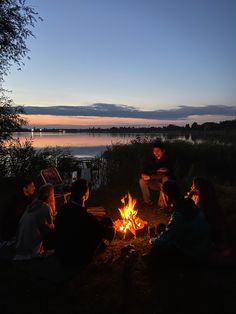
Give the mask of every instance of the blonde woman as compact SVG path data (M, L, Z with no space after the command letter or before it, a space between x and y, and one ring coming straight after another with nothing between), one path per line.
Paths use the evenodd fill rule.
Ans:
M41 257L45 255L45 249L43 243L46 238L48 239L49 235L52 235L52 231L54 228L54 223L53 223L55 212L55 206L54 189L51 184L46 184L41 186L39 190L38 196L27 208L20 221L19 226L17 237L16 246L16 255L14 260L27 260L33 258Z

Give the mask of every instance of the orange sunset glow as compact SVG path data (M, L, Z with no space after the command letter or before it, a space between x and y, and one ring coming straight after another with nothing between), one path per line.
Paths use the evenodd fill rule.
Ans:
M138 125L138 124L153 125L159 125L159 120L152 120L133 118L120 118L112 117L78 116L63 116L41 115L23 115L23 117L27 119L30 125L45 125L45 127L48 125L59 124L63 126L64 125L92 126L93 125L106 125L110 127L121 124ZM163 121L160 122L163 124Z
M196 121L199 123L212 122L227 120L231 119L231 117L206 115L200 116L189 116L188 118L175 120L162 120L152 119L130 118L107 117L89 116L70 116L36 115L22 115L28 122L30 127L53 127L53 125L60 125L61 128L70 128L91 127L96 127L103 126L112 127L124 125L125 126L155 126L153 127L165 126L171 124L179 125L183 125L187 123L191 124Z

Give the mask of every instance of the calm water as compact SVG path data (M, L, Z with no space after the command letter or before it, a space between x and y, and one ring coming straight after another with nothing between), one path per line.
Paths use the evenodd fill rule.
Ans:
M13 138L19 138L22 142L26 139L31 139L33 146L37 149L48 147L53 147L57 146L63 149L69 149L72 154L79 157L90 157L94 156L99 155L109 146L113 144L120 143L128 143L139 136L141 138L146 138L151 139L160 138L163 140L182 140L190 142L202 142L203 140L198 138L193 139L191 135L185 136L181 136L160 133L152 134L123 134L85 133L56 133L50 132L46 133L34 132L23 132L19 133L15 133Z
M34 133L28 132L14 133L14 138L19 138L22 142L26 139L31 139L33 146L37 149L48 147L53 147L57 146L63 149L69 149L72 154L81 157L89 157L101 154L107 147L113 144L120 143L129 143L133 139L135 139L137 135L133 134L122 134L86 133L47 133L41 132L43 133L35 132ZM156 137L158 136L153 134L149 137ZM145 138L145 133L140 136Z

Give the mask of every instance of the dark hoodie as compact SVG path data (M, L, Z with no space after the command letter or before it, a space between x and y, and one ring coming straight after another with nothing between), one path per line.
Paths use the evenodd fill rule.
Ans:
M180 199L173 208L173 212L170 220L167 226L165 231L158 237L154 243L154 248L158 250L158 247L166 249L174 249L185 255L193 258L197 260L201 260L207 257L210 242L209 235L209 230L207 222L203 212L199 210L192 200L186 199Z
M91 214L87 212L85 207L73 202L69 202L62 207L56 216L55 223L55 235L56 240L55 245L55 253L58 259L65 264L73 264L78 266L82 266L90 262L97 248L101 241L104 237L104 229L100 222Z

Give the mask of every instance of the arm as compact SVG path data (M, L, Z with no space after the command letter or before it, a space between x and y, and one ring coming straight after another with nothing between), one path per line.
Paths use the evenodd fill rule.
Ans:
M181 214L178 212L174 212L167 226L165 231L154 241L153 246L156 247L168 247L172 246L172 245L179 236L179 235L182 231L183 222L183 218Z
M158 173L167 173L169 171L167 167L162 167L158 169L157 172Z
M91 207L87 208L87 212L93 215L97 218L99 219L100 218L104 217L106 215L106 211L103 207L99 206L95 207Z
M150 180L154 179L160 180L165 176L171 173L172 173L172 168L169 160L167 155L165 153L162 158L159 160L153 156L143 164L143 167L141 173L141 178L146 181L146 180Z

